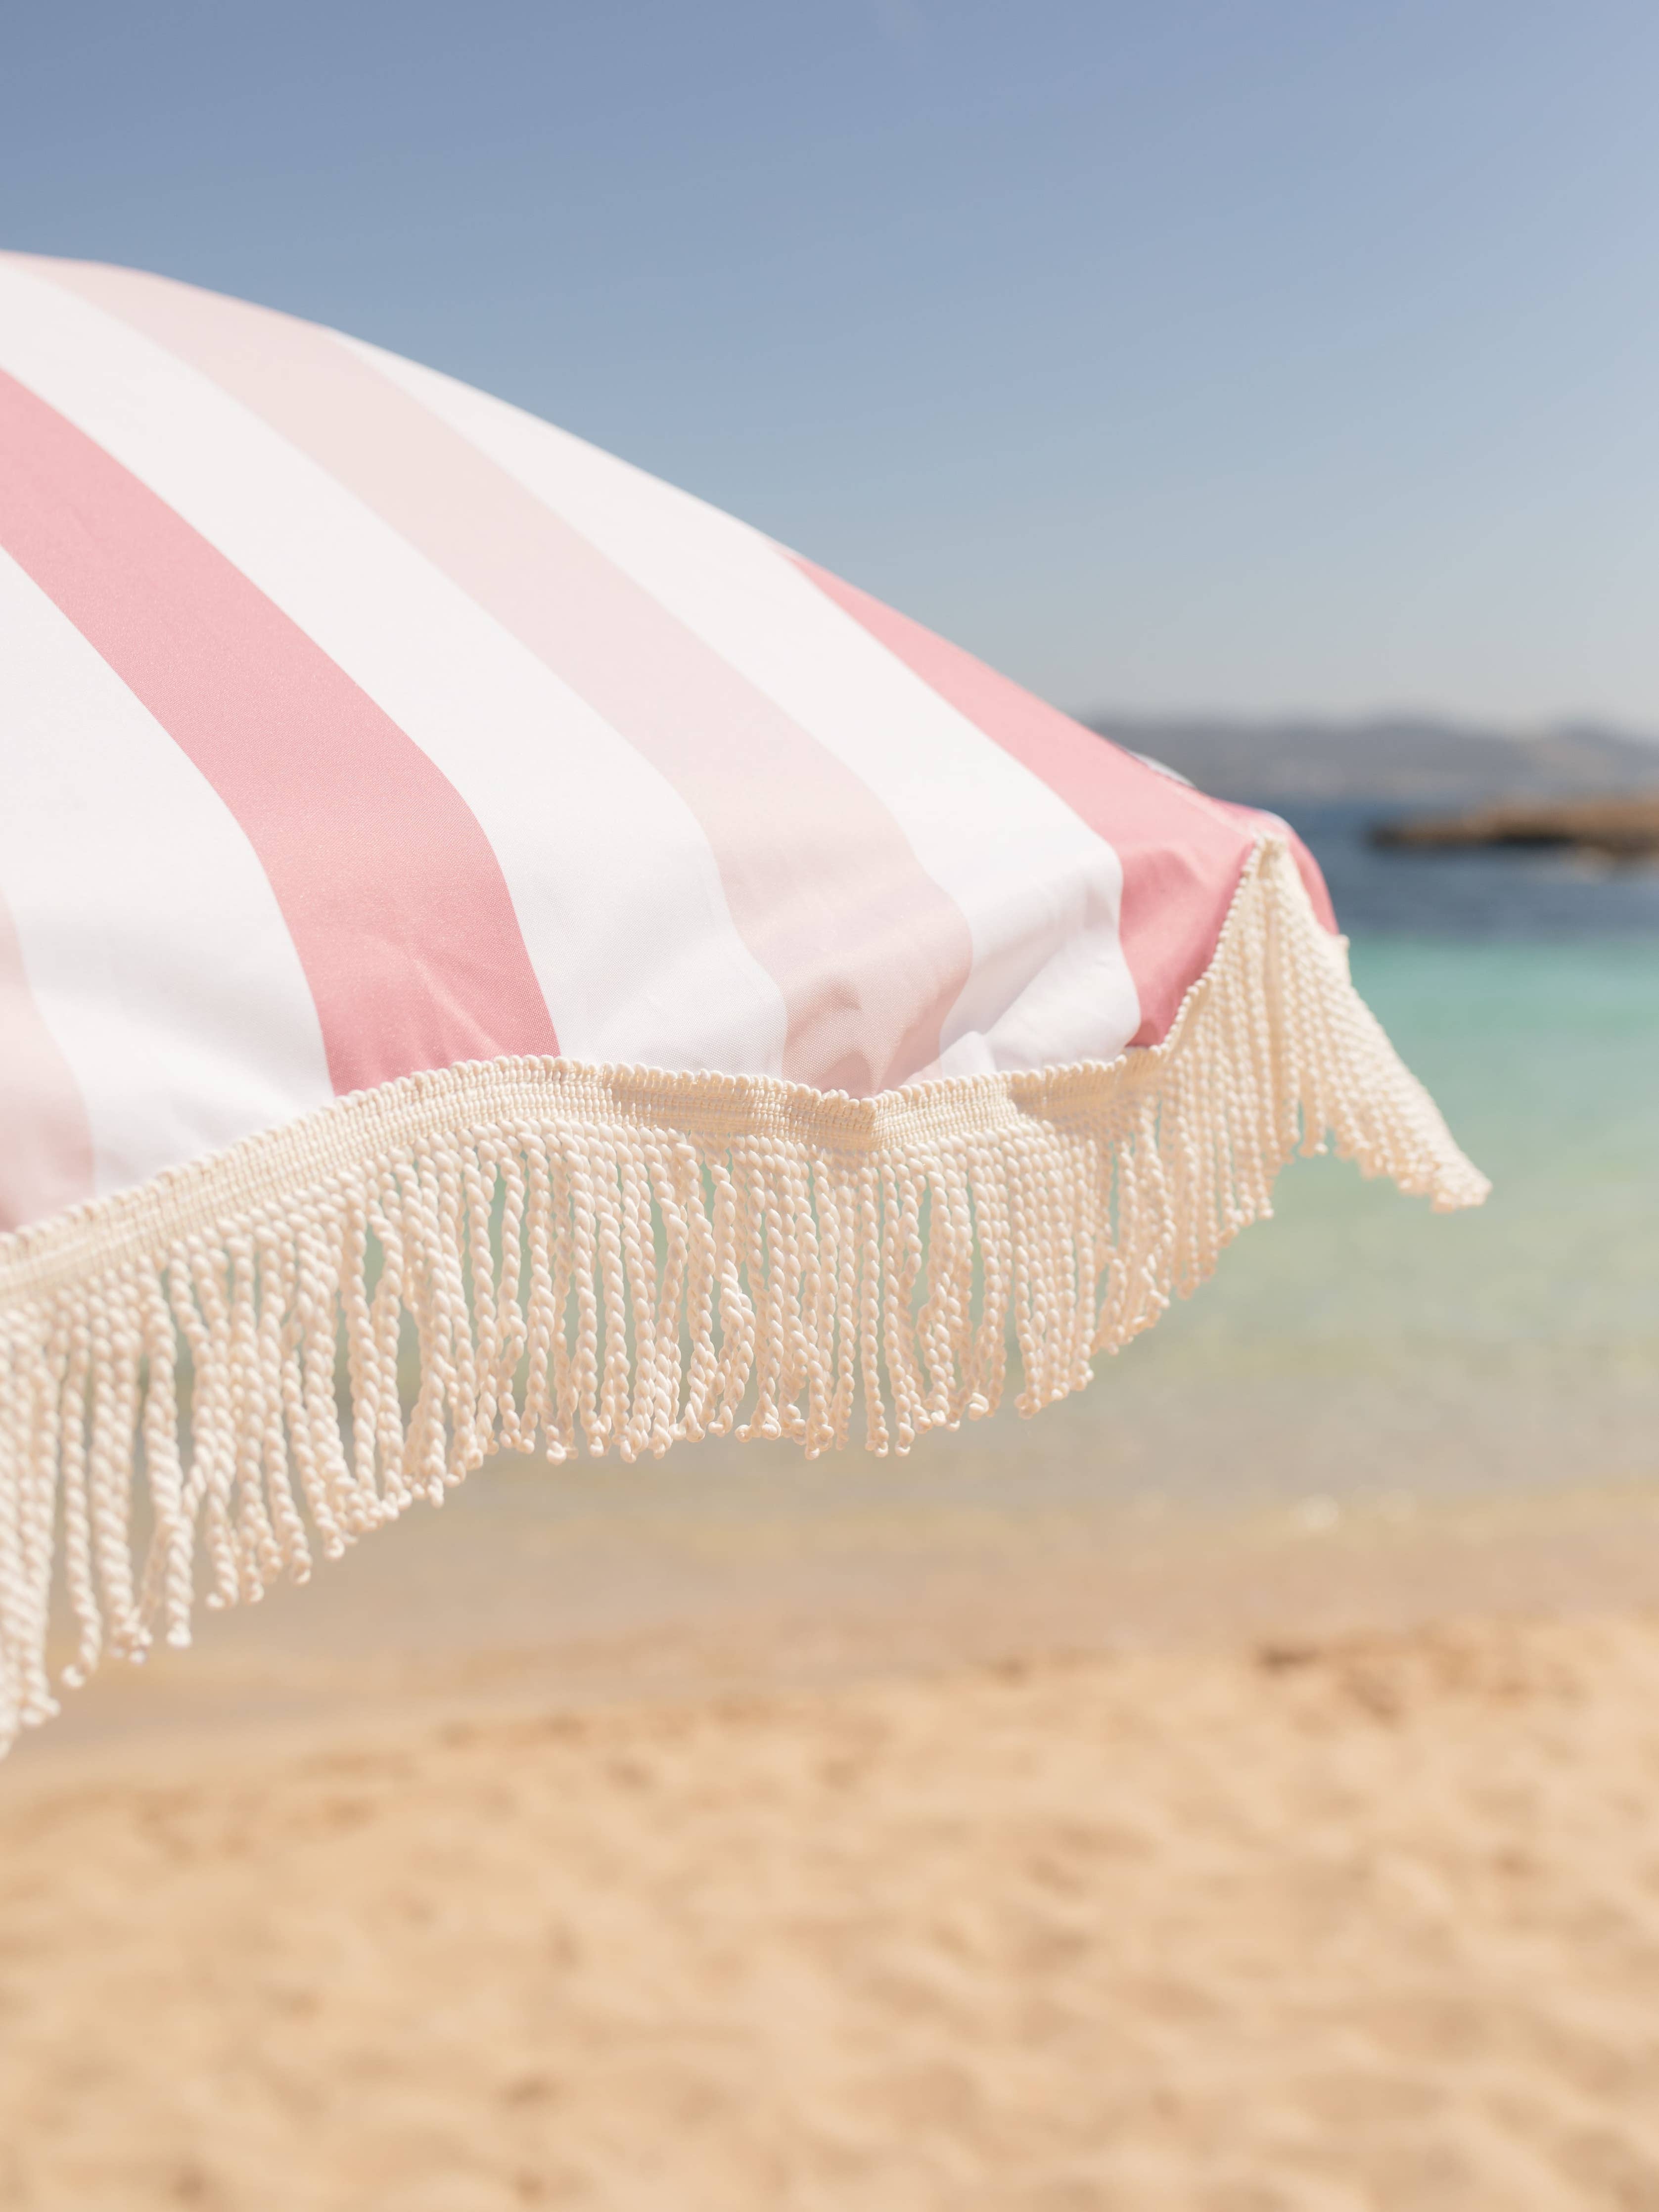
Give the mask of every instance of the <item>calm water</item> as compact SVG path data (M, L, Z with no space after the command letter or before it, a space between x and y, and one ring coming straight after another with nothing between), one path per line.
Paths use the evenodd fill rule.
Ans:
M1377 816L1376 808L1334 804L1297 811L1294 824L1320 857L1343 927L1356 939L1380 933L1445 941L1509 939L1523 942L1645 938L1659 947L1659 866L1620 868L1594 857L1555 852L1488 849L1461 853L1414 853L1372 848L1364 834Z

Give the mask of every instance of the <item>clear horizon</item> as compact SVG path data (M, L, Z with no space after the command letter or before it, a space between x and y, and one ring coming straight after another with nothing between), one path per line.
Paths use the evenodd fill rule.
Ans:
M70 3L13 15L0 87L0 239L18 249L132 263L331 322L498 392L772 531L1079 712L1317 719L1405 713L1531 729L1570 720L1658 732L1659 291L1653 276L1659 16L1632 4L1340 3L955 6L910 0L809 9L405 6L127 9Z

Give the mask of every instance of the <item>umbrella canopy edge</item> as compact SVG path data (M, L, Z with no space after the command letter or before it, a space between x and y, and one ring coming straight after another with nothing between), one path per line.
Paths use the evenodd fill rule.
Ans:
M1334 1148L1443 1211L1480 1202L1488 1189L1351 985L1345 943L1320 925L1285 838L1267 835L1249 859L1213 957L1162 1043L1103 1064L927 1081L861 1101L765 1078L667 1073L532 1058L469 1063L392 1082L0 1241L0 1747L56 1711L46 1659L59 1555L76 1649L64 1680L82 1680L105 1654L140 1658L156 1633L187 1644L201 1559L214 1606L243 1601L460 1480L495 1450L659 1454L681 1437L792 1437L811 1455L848 1443L861 1404L863 1443L879 1454L992 1411L1003 1395L1012 1338L1027 1415L1087 1383L1095 1353L1117 1351L1206 1277L1237 1231L1268 1212L1274 1177L1293 1152Z

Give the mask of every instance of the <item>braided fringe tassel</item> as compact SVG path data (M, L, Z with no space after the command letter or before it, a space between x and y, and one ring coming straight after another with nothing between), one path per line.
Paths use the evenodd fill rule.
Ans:
M793 1437L811 1455L848 1442L860 1401L868 1448L905 1452L921 1433L988 1413L1002 1395L1010 1334L1018 1347L1026 1415L1085 1384L1095 1352L1116 1350L1212 1272L1222 1246L1269 1209L1273 1176L1296 1150L1336 1149L1444 1209L1479 1202L1486 1188L1348 982L1345 948L1318 927L1283 842L1266 842L1247 872L1214 959L1163 1045L1101 1066L919 1084L873 1102L825 1097L774 1081L506 1060L405 1079L179 1174L0 1242L0 1747L54 1711L46 1653L58 1548L76 1646L63 1680L81 1682L106 1654L140 1659L155 1632L186 1644L202 1553L211 1607L246 1601L461 1480L495 1449L659 1455L682 1437ZM399 1352L412 1332L421 1357L412 1408L399 1394ZM134 1498L148 1492L146 1557L135 1558Z

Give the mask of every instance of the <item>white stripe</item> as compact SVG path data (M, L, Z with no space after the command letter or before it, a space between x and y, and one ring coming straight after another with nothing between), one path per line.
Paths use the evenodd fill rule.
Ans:
M0 258L0 362L149 485L306 631L438 765L474 812L499 860L563 1051L580 1059L752 1073L780 1073L787 1021L781 994L736 933L713 854L693 814L666 780L532 654L329 474L204 376L103 310Z
M945 1068L953 1073L1116 1056L1140 1025L1139 1001L1118 939L1122 871L1117 854L1064 801L941 698L823 594L762 533L536 418L447 377L355 340L344 340L531 489L863 780L897 819L922 865L967 916L975 944L973 972L945 1027Z
M333 1095L318 1018L307 979L269 882L246 834L197 768L73 625L9 555L0 555L0 873L39 1009L74 1073L90 1115L99 1192L125 1187L326 1103Z

